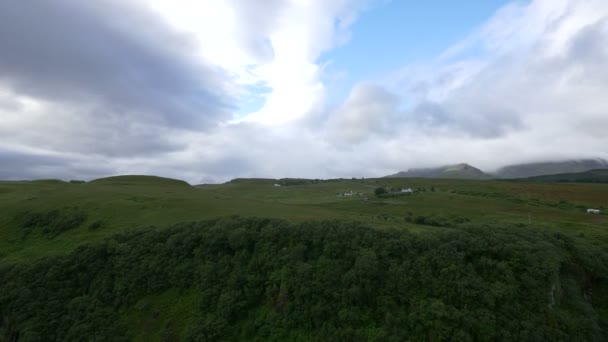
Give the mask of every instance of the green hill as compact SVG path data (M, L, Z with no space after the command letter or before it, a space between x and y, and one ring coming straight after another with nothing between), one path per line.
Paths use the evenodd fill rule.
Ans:
M154 176L140 175L123 175L119 176L115 176L103 178L96 179L89 182L94 184L123 185L155 185L174 186L178 185L185 186L190 186L186 181L168 178Z

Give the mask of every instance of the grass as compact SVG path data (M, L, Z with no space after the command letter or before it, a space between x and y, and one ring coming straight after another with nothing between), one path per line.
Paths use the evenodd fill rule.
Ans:
M420 225L406 221L407 216L464 217L475 223L509 222L549 227L556 230L583 235L599 242L608 240L605 230L608 225L608 215L591 215L584 212L587 207L608 208L608 184L559 184L494 181L433 179L348 179L311 182L307 184L275 187L274 180L242 180L218 185L191 186L181 181L149 176L122 176L106 178L86 183L72 183L56 181L26 182L0 182L0 260L17 261L51 255L68 253L80 244L133 228L150 225L162 226L179 222L200 220L230 215L253 216L279 218L294 222L310 220L335 219L361 221L379 228L396 226L418 232L440 228ZM86 214L86 220L77 227L63 231L55 236L35 231L24 234L24 224L18 218L25 214L41 215L55 210L64 211L76 208ZM388 189L410 187L417 192L410 196L375 198L373 190L380 185ZM351 190L363 196L337 197L336 195Z

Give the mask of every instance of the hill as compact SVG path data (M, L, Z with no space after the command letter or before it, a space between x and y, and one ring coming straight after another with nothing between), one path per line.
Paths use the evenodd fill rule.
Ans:
M435 168L412 169L387 176L384 178L437 178L460 179L487 179L491 177L479 169L465 163Z
M590 170L585 172L573 173L566 173L551 175L547 175L524 178L516 179L521 181L540 182L580 183L608 183L608 169L598 169L594 170Z
M494 175L499 178L511 179L516 178L525 178L538 176L559 174L568 173L574 173L583 172L595 169L601 169L608 168L608 161L601 159L584 159L582 160L576 160L532 163L512 165L503 167L497 171Z
M180 180L155 176L139 175L122 175L120 176L116 176L101 178L93 180L89 183L95 184L118 185L151 185L180 186L190 186L186 181Z

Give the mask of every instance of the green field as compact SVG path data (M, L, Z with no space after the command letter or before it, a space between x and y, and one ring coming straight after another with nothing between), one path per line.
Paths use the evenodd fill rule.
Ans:
M461 316L473 331L459 331L453 317L437 313L449 304L456 308L452 315L470 310L472 315L489 315L470 298L451 304L451 295L441 293L441 279L455 282L449 286L459 287L459 277L442 279L444 270L432 276L409 264L408 271L419 275L408 280L390 280L410 284L410 288L438 286L435 292L408 292L410 313L403 313L390 304L378 304L381 300L393 303L388 274L374 276L375 284L353 274L358 296L366 305L342 298L339 305L350 308L333 327L352 326L341 335L328 335L324 321L316 322L314 318L332 314L325 311L300 313L290 304L320 294L297 295L282 288L303 286L288 281L298 277L300 264L282 260L273 270L263 268L277 261L258 262L259 272L249 267L261 255L297 250L302 243L311 254L300 261L314 269L326 259L332 237L324 237L322 250L313 249L315 238L305 236L307 228L325 235L324 224L339 235L361 226L338 240L337 244L349 243L354 252L335 255L337 273L352 272L362 256L370 253L389 269L395 260L445 264L441 270L462 266L464 279L480 276L481 286L469 284L474 292L500 291L492 294L507 301L500 290L522 295L513 301L547 301L548 292L561 310L546 312L546 306L515 308L495 307L496 317L488 320L488 325L505 326L501 319L522 310L522 315L529 314L530 322L550 329L538 338L565 340L581 336L593 340L603 340L608 316L606 263L608 252L608 184L567 184L435 179L241 180L224 184L191 186L184 182L154 177L128 176L78 183L56 181L0 182L0 279L15 281L7 289L12 295L0 298L0 321L13 322L0 324L0 342L17 333L25 340L46 340L37 330L52 329L26 325L33 317L19 314L14 301L22 294L19 290L36 269L48 269L48 263L62 265L89 259L92 252L105 247L116 262L153 263L160 275L168 268L189 270L180 275L166 274L167 279L191 279L187 283L156 280L158 285L141 285L120 295L105 297L94 289L102 283L120 283L118 275L86 285L70 285L98 307L103 306L108 314L90 317L122 324L99 335L124 334L128 340L180 340L188 336L236 340L262 336L261 340L309 340L351 338L358 340L385 340L399 335L390 322L413 322L426 314L436 323L417 323L401 331L430 340L508 340L537 330L522 323L502 332L476 334L481 327ZM219 288L214 297L200 290L190 271L200 266L204 284L212 274L221 274L220 263L228 262L233 272L216 279L219 283L232 278L237 270L263 292L250 293L241 289L236 298L255 298L220 305L235 308L218 321L215 311L201 312L200 305L228 295ZM458 239L466 252L477 236L486 242L479 257L452 258L449 253L439 261L430 261L434 250ZM186 232L207 249L193 250L186 259L177 258L168 247L168 236L180 236ZM241 250L229 233L242 225L255 246L248 249L249 261L235 261ZM138 248L139 234L147 234L149 239L160 239L163 259L147 249L125 259ZM122 289L152 281L153 274L131 265L123 272L147 275L126 281ZM411 250L409 259L395 251L381 257L382 250L401 250L388 242L395 237ZM488 252L492 245L507 246L530 256L521 258L516 252ZM99 279L124 270L102 263ZM66 330L64 335L55 335L51 341L85 334ZM213 252L215 237L231 246ZM594 301L585 296L587 283L594 284ZM502 267L515 275L505 279L494 271ZM528 281L533 285L509 290L508 285ZM273 235L265 235L265 225L280 227ZM378 198L373 191L382 186L390 192ZM406 187L414 189L414 194L390 193ZM602 215L586 214L586 208L602 209ZM263 247L268 238L278 239L276 245ZM519 279L516 272L529 273L529 280ZM305 324L291 317L313 317ZM396 310L393 319L383 315L385 311ZM217 257L226 252L232 262ZM91 259L82 270L88 269L97 259ZM225 326L237 327L233 335L225 335L232 331ZM300 308L307 308L310 302L303 300ZM53 330L65 323L52 323ZM355 196L337 196L352 191ZM352 264L337 262L351 258ZM80 271L62 276L67 279ZM519 328L520 334L507 335ZM75 301L68 294L63 300ZM192 328L199 321L206 325ZM212 335L210 329L224 334ZM215 266L202 267L210 261ZM556 285L561 294L554 295ZM319 278L328 281L329 274Z
M436 179L380 179L320 181L312 184L274 187L275 181L254 180L216 185L193 186L164 179L132 178L125 177L118 180L103 180L76 184L54 181L16 182L0 182L0 257L11 261L69 252L82 243L141 226L152 225L162 226L180 222L195 221L232 215L279 218L294 222L331 219L360 221L375 227L397 227L420 232L438 227L414 224L406 221L407 216L450 217L466 218L475 223L489 223L502 222L532 224L562 231L585 234L594 240L608 242L608 234L604 233L608 225L608 215L588 215L586 208L608 208L608 184L546 184ZM86 222L51 239L36 231L25 237L18 218L22 213L43 213L56 209L61 210L70 208L86 213ZM409 187L416 190L415 195L392 198L376 198L372 192L381 185L387 189ZM336 197L338 193L352 191L364 195L351 197ZM98 221L102 223L99 229L89 229L90 224Z

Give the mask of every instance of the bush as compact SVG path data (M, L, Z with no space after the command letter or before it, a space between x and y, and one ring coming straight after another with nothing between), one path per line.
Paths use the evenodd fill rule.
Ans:
M89 230L97 230L102 228L106 226L106 224L104 221L100 220L95 220L97 221L93 221L88 227Z
M27 212L19 216L25 236L34 231L40 231L49 238L53 238L65 231L79 227L82 223L86 220L87 216L85 212L76 207L77 208L71 208L55 209L44 212Z
M379 187L375 189L374 192L376 196L380 196L387 193L386 189L382 187Z

